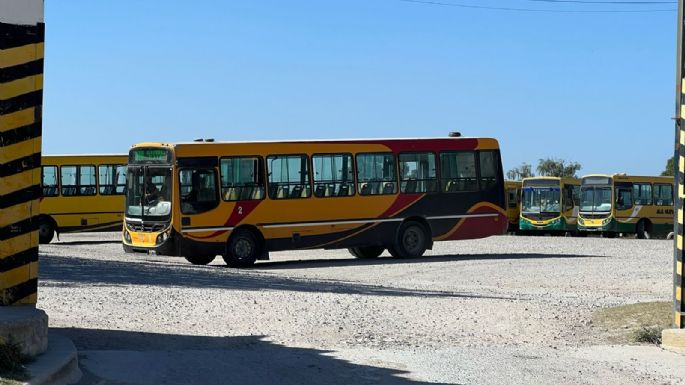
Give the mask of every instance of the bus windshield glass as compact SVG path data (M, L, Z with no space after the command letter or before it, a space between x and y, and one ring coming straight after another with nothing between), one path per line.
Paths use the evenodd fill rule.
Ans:
M587 212L610 212L612 207L611 192L611 187L591 187L583 186L581 189L581 196L582 194L580 211Z
M527 213L560 213L560 189L551 187L527 187L523 189L522 204L522 212Z
M127 178L126 211L126 216L132 218L139 218L143 220L160 221L168 220L171 213L171 177L172 179L171 169L167 166L129 166Z

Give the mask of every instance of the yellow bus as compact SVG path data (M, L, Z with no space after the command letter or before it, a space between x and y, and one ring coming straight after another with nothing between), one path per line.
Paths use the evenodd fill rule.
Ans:
M42 159L42 196L40 205L41 211L39 218L39 242L48 244L56 234L71 232L112 231L120 231L123 215L126 185L126 165L128 157L124 155L44 155Z
M299 249L346 248L357 258L376 258L386 249L396 258L420 257L435 241L477 238L506 233L508 223L504 204L504 184L498 144L494 139L451 137L436 139L407 139L226 143L200 142L171 144L145 143L133 146L129 154L125 219L122 237L125 252L154 252L161 255L183 256L192 264L207 264L220 254L229 266L250 266L258 259L267 259L270 251Z
M521 214L519 225L520 230L528 233L541 232L553 234L571 234L577 232L578 205L580 185L580 180L573 178L547 177L532 177L523 179Z
M508 233L519 233L519 221L521 206L521 193L522 181L517 181L507 180L505 183L505 192L506 196L505 200L506 204L508 221Z
M582 178L580 212L578 222L578 231L600 233L608 237L614 237L618 234L625 233L636 234L638 238L649 238L654 235L665 235L673 231L674 219L674 184L673 177L628 176L624 174L612 175L589 175Z

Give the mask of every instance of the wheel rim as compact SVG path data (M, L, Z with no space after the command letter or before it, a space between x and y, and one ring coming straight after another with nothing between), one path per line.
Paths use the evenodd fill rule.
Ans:
M243 238L239 238L235 243L233 249L234 255L237 259L241 260L249 258L252 254L254 248L251 242L247 239Z
M424 235L422 230L415 226L413 226L406 229L403 235L402 243L403 247L408 253L413 254L420 252L424 242Z

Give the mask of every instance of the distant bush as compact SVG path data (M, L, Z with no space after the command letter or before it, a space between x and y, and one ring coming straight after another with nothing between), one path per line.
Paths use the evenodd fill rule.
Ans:
M635 332L634 341L640 343L661 344L661 339L662 329L658 327L642 327Z

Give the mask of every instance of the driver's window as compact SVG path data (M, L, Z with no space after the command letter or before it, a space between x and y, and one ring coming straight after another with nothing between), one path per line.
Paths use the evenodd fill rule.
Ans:
M181 169L179 175L181 199L181 210L183 214L196 214L211 210L219 204L216 180L216 173L214 169Z
M617 188L616 207L619 210L623 210L633 208L632 190L627 188Z

